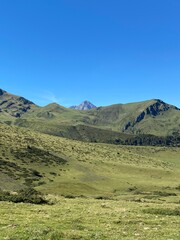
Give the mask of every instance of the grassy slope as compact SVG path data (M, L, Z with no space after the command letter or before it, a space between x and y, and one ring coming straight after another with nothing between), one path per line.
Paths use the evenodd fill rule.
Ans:
M27 185L32 184L45 193L50 193L49 198L56 204L40 206L22 203L18 204L4 202L0 202L0 239L19 240L27 240L31 239L42 240L99 239L115 240L123 239L132 240L136 239L145 240L165 240L169 239L178 240L180 236L179 227L180 221L179 217L180 213L179 205L180 197L179 185L180 165L180 148L138 147L85 143L37 133L29 130L0 124L0 176L1 188L15 190L22 187L24 183ZM84 197L72 199L67 198L68 196L84 195ZM91 197L109 198L106 200L98 200Z
M101 127L107 127L117 131L124 131L124 127L128 122L132 122L147 108L151 105L156 103L156 100L150 100L142 102L136 103L122 104L118 104L106 107L94 109L88 113L94 117L91 123ZM146 115L144 119L138 123L136 123L133 127L128 129L127 133L139 133L152 134L160 136L171 135L173 131L178 131L180 128L180 111L175 109L172 107L167 111L161 112L158 116L154 117Z
M134 132L142 132L146 134L151 132L151 134L156 135L162 136L165 135L170 135L174 132L180 132L180 111L173 109L169 110L169 111L162 113L155 118L149 117L146 118L135 126L134 128Z
M57 201L55 205L49 206L40 206L29 204L16 204L4 202L0 202L0 239L19 240L69 240L89 240L93 239L102 240L125 240L132 240L136 239L141 240L179 240L180 236L179 228L180 220L179 216L168 215L168 213L175 213L177 208L177 204L158 203L143 202L139 203L121 200L110 200L78 199L66 199L56 197ZM163 213L167 213L167 215L159 214L160 210ZM153 210L154 214L150 214Z
M124 131L124 127L128 122L132 122L149 106L155 103L155 100L146 101L137 103L122 104L118 104L106 107L102 107L88 111L79 111L62 107L56 104L51 104L45 107L41 108L34 108L27 113L23 115L22 119L15 119L15 124L19 126L29 127L29 128L50 134L62 136L71 137L70 133L74 129L69 130L69 127L81 125L91 126L96 127L103 129L116 131L120 132ZM132 127L128 128L127 133L139 133L152 134L160 136L170 135L174 132L178 132L180 125L180 111L172 108L167 111L161 112L158 116L154 117L146 115L144 119ZM74 133L75 139L79 139L79 136Z
M178 132L180 127L180 111L176 110L172 105L168 111L161 112L158 116L154 117L146 115L144 119L138 123L134 123L135 119L150 106L158 102L155 100L150 100L142 102L123 104L118 104L105 107L101 107L87 111L79 111L65 108L55 103L50 104L44 107L38 107L31 102L21 97L10 94L1 90L0 101L0 121L21 126L27 127L31 129L50 134L81 140L87 140L90 131L88 129L86 134L82 132L81 126L92 127L100 128L99 136L96 132L96 141L107 142L108 137L112 138L112 134L116 138L118 132L124 131L124 128L130 121L133 125L126 130L127 133L139 133L152 134L160 136L170 135L174 132ZM115 133L103 132L102 129L105 129L109 131L115 131ZM101 135L107 135L105 140L101 141ZM95 131L91 128L93 135ZM162 103L168 106L168 104ZM87 135L85 137L81 135Z
M96 109L91 110L90 112L95 118L93 123L96 124L100 126L108 126L115 130L117 130L122 131L124 126L128 121L132 121L133 120L147 107L155 102L154 100L151 100L147 101L134 103L122 104L117 104L105 107L101 107Z
M13 189L13 178L20 188L22 183L30 184L32 181L36 186L40 185L38 188L47 193L86 195L100 195L113 196L123 193L127 193L129 189L134 188L139 191L158 191L170 186L170 191L174 191L176 186L180 185L179 178L180 171L179 160L180 148L174 148L140 147L120 146L101 144L85 143L66 139L33 132L29 130L16 128L5 125L0 125L1 136L0 141L1 154L0 158L2 163L0 167L4 169L0 172L1 182L1 188L6 188ZM34 174L33 169L39 172ZM12 181L6 181L10 177ZM8 163L13 163L16 165L11 165ZM164 160L164 153L166 157Z
M22 97L11 94L0 89L0 111L2 116L6 116L6 119L2 119L1 117L1 121L12 121L12 116L16 117L20 117L21 116L27 111L32 108L39 108L34 103Z

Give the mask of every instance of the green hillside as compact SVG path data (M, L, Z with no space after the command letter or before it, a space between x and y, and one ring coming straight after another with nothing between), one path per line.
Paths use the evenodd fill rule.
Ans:
M134 239L147 240L156 239L160 240L169 239L179 239L179 222L180 211L179 207L180 197L180 148L140 146L128 146L83 142L35 132L29 129L0 124L0 193L9 190L14 197L20 189L32 187L44 193L46 198L51 204L38 205L26 203L15 203L4 201L0 201L0 239L27 240L31 239L42 240L63 240L84 239L89 240L94 239L101 240Z
M56 104L51 104L45 107L41 108L37 108L28 112L21 117L23 118L15 120L15 124L23 126L29 126L36 130L42 129L42 125L46 126L44 132L48 131L51 127L55 129L50 132L56 135L56 128L60 129L66 126L72 126L83 125L97 127L103 129L131 134L150 134L158 136L164 136L171 135L174 133L179 133L180 125L180 110L175 107L158 100L145 101L145 102L125 104L119 104L106 107L101 107L87 111L81 111L70 109L65 108L60 106Z
M99 195L112 196L128 192L132 189L140 191L165 191L166 187L170 187L170 192L175 190L179 183L180 168L179 161L180 148L141 147L119 146L104 144L79 142L49 135L36 133L29 130L8 126L1 123L0 128L1 168L0 177L2 189L15 190L27 186L34 186L46 193L60 194L87 195Z
M5 119L8 120L12 120L12 117L17 118L21 117L24 113L28 111L32 108L36 108L37 106L32 102L28 100L23 97L17 96L0 89L0 112L3 117L2 117L1 121Z
M111 128L111 129L116 131L137 134L151 134L161 136L170 135L174 132L178 131L180 128L180 110L173 106L165 103L160 100L149 100L144 102L124 104L118 104L106 107L103 107L91 110L89 114L94 119L90 123L98 126Z
M107 143L139 145L179 145L180 125L180 111L179 109L160 100L150 100L142 102L125 104L118 104L110 106L94 108L88 111L83 111L66 108L55 103L50 104L44 107L39 107L23 97L16 96L1 90L0 93L0 122L27 128L43 133L73 139L89 142L96 142ZM156 138L150 135L158 136Z

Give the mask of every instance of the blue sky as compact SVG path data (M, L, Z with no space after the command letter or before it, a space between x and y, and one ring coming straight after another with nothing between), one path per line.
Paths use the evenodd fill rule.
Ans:
M174 0L74 0L0 0L0 88L12 93L23 96L40 105L45 105L51 102L57 102L62 105L67 106L78 104L84 100L90 100L96 105L109 105L115 103L124 103L159 98L180 108L180 0Z

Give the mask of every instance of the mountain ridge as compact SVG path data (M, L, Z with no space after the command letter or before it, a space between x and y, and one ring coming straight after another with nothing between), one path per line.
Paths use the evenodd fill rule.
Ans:
M136 134L143 134L159 136L168 136L180 134L180 109L159 99L153 99L140 102L123 104L114 104L109 106L92 108L88 111L77 110L75 109L66 108L56 103L51 103L44 107L37 106L32 102L22 97L10 94L1 89L0 92L0 121L10 124L29 128L41 132L53 135L66 137L84 141L86 139L91 140L94 138L89 136L91 130L95 135L94 141L102 141L107 142L113 137L114 141L117 133ZM112 130L112 134L108 133Z
M25 113L31 109L32 107L36 107L38 106L31 101L21 96L18 96L7 92L2 89L0 89L0 112L4 112L4 114L9 114L10 116L19 118Z

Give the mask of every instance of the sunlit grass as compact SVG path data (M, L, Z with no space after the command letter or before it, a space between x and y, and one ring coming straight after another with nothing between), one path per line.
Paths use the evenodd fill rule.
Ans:
M180 222L179 214L180 194L179 186L180 166L180 148L117 146L113 145L81 142L42 134L28 130L0 124L0 173L1 189L15 191L28 186L34 187L44 193L53 205L37 205L21 203L0 202L0 239L19 240L58 240L63 239L67 240L74 239L128 239L133 239L180 240L179 228Z
M28 204L15 204L4 202L0 202L0 226L1 230L0 235L0 239L23 239L51 240L68 239L135 239L158 239L156 240L172 239L176 240L180 238L179 226L180 222L179 216L159 213L158 208L170 211L173 212L177 205L175 204L138 203L124 200L98 200L81 198L71 199L66 199L62 197L55 197L51 196L56 203L53 205L40 206ZM155 209L153 213L151 208Z

